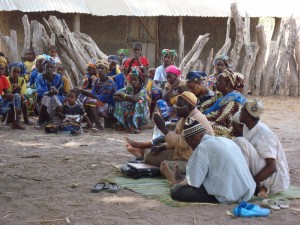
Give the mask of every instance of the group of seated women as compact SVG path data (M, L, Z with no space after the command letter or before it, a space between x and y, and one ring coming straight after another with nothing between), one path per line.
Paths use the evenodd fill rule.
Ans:
M150 68L147 58L142 56L142 47L141 43L135 43L133 47L134 57L127 57L128 49L120 49L117 55L111 55L107 58L93 62L87 62L86 73L81 87L74 88L76 92L76 101L86 114L85 120L90 128L103 129L100 118L116 118L119 130L126 130L131 133L141 133L143 127L151 117L157 104L160 112L167 110L173 120L177 119L173 109L176 100L176 96L188 90L195 94L198 99L197 108L204 113L213 126L215 132L225 136L230 134L230 124L232 116L237 112L245 100L241 93L243 82L241 75L231 71L227 55L217 56L214 62L215 68L215 73L209 76L199 71L193 71L185 75L173 64L176 56L176 50L162 49L162 65L156 68ZM33 51L28 50L23 62L8 62L6 57L1 56L0 67L1 74L0 85L1 90L0 111L4 124L12 123L11 128L18 129L25 129L19 124L22 113L26 125L32 123L28 118L29 114L38 116L37 128L49 123L53 123L53 119L61 114L62 107L67 104L71 107L68 96L72 85L56 52L56 48L52 47L49 50L52 55L43 54L36 57ZM166 105L163 110L160 105Z

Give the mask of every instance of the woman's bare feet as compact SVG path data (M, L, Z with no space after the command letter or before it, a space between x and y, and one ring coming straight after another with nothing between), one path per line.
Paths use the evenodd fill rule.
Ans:
M144 149L138 148L131 146L128 142L126 145L127 150L136 157L143 157L144 155Z

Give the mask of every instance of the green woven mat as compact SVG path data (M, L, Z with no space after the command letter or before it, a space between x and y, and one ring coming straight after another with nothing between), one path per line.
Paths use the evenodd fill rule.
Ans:
M200 205L218 205L211 203L196 203L178 202L171 199L170 194L170 186L164 178L145 178L135 179L124 177L115 177L110 179L117 184L122 187L133 191L147 197L158 200L163 203L170 206L177 207L183 206ZM282 192L275 195L270 195L269 198L276 199L282 198L291 199L300 199L300 187L291 186L288 190ZM262 200L260 198L254 197L250 201Z

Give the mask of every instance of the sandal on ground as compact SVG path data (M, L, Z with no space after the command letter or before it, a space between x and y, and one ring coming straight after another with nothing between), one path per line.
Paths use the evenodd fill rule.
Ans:
M107 192L111 193L115 193L119 191L119 186L115 183L109 183L107 186Z
M91 192L96 193L100 192L104 190L107 190L108 186L103 182L98 182L100 183L95 184L93 188L92 187Z
M276 200L275 200L277 204L281 209L285 209L289 208L290 202L289 200L285 199L278 199Z
M265 199L262 201L262 205L267 208L269 208L273 210L279 210L280 208L276 201L275 201L271 199Z

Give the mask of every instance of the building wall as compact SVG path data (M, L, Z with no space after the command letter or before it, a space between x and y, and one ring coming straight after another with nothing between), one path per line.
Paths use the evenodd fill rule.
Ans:
M129 18L125 17L115 17L111 16L103 17L97 17L85 14L81 14L80 18L81 26L81 32L85 33L92 37L92 38L103 52L107 54L116 54L116 51L120 48L131 48L130 43L127 43L127 37L131 35L126 35ZM215 53L221 48L224 43L226 32L226 28L227 18L215 18L193 17L183 17L183 24L185 39L185 54L189 51L197 38L200 34L210 33L210 38L207 44L206 44L200 57L204 64L206 65L206 60L212 47ZM178 21L178 17L158 17L158 33L159 41L158 52L165 48L174 49L178 50L178 36L177 31ZM17 31L19 52L23 51L24 31L22 21L22 17L25 13L15 11L11 12L0 12L0 33L4 35L10 35L10 30L13 29ZM37 12L33 13L27 13L29 21L36 20L42 23L42 17L48 19L50 15L54 15L59 19L64 19L69 26L70 30L73 30L73 22L74 14L64 14L57 12ZM251 19L251 40L254 41L255 29L258 19ZM234 23L231 21L231 35L232 41L234 41L235 30ZM0 44L0 50L9 55L5 45L1 39ZM152 61L154 65L154 58ZM157 59L156 64L159 63Z

